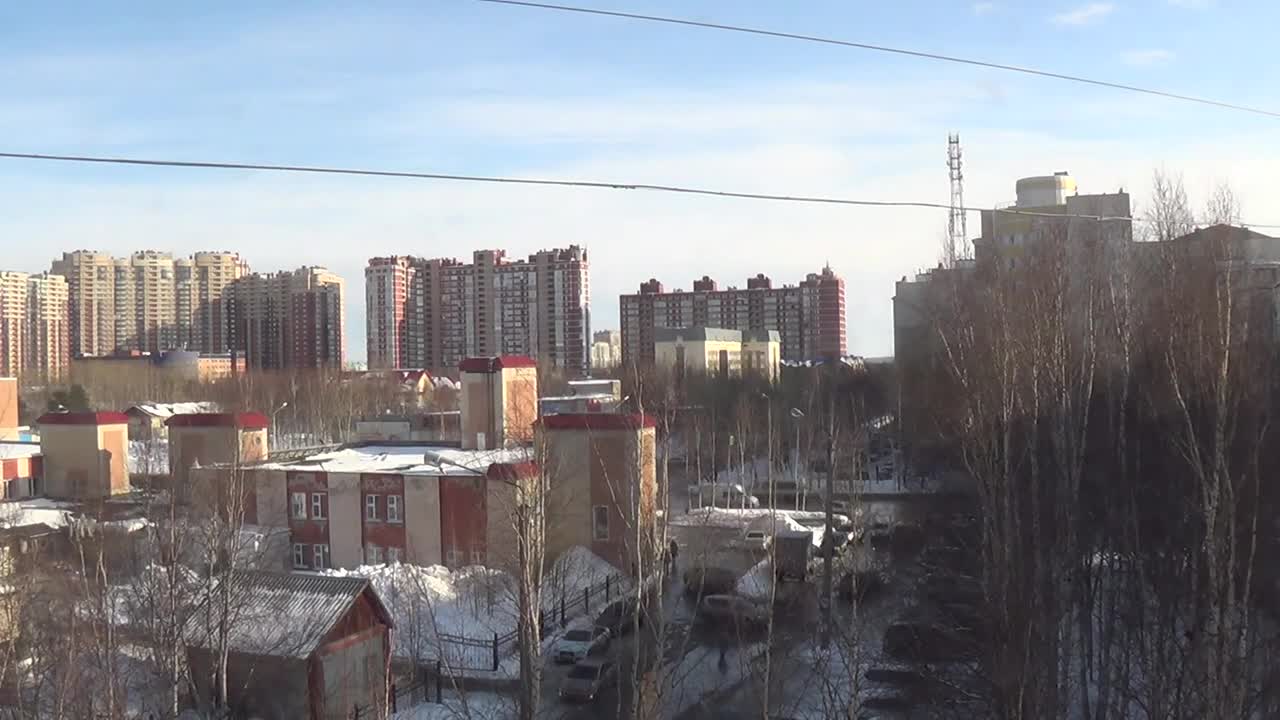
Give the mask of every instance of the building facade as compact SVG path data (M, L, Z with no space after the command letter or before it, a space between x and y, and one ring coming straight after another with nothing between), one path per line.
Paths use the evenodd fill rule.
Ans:
M334 273L320 267L303 267L293 271L247 275L232 282L227 289L232 352L245 357L249 370L315 369L341 369L345 358L344 297L344 281Z
M367 334L369 368L424 367L428 368L453 367L467 357L499 355L528 355L551 366L579 372L590 366L590 329L588 263L586 250L574 247L540 251L523 260L509 261L503 250L476 250L469 265L453 259L428 259L400 256L371 259L366 269Z
M593 336L591 365L593 369L608 369L617 367L621 365L621 333L615 330L594 331Z
M717 328L655 328L655 367L672 370L679 378L689 373L733 378L755 373L773 383L779 377L781 357L780 334L776 331L742 331Z
M67 373L70 359L68 332L68 288L65 278L47 273L34 275L18 272L0 272L0 376L25 376L43 379L60 379Z
M846 351L845 300L844 281L827 266L819 273L811 273L799 284L774 288L770 279L762 274L748 280L745 290L733 287L721 291L715 281L706 276L694 282L692 291L667 291L655 278L641 284L640 292L620 297L622 362L624 366L654 365L655 328L715 327L730 330L777 331L780 338L782 360L799 361L843 356Z
M67 278L69 296L70 342L73 355L102 356L121 350L161 351L181 348L204 353L225 352L228 347L224 294L228 284L248 273L247 263L233 252L199 252L188 258L176 258L169 252L142 250L120 258L96 251L81 250L67 253L52 263L53 272Z

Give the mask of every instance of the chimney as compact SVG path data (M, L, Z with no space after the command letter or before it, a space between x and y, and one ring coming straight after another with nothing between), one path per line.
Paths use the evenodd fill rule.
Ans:
M533 425L537 418L538 394L537 366L533 359L525 356L469 357L460 363L460 397L462 448L468 450L490 450L531 442L533 437Z

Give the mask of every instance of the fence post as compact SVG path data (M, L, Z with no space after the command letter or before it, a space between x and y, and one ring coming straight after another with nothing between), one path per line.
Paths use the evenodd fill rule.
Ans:
M590 614L589 602L590 594L590 586L584 588L584 615L589 616Z
M438 659L436 663L436 669L435 680L437 704L442 704L442 668L441 661Z
M499 667L499 648L498 635L495 631L493 635L493 644L492 648L493 660L493 671L497 671Z
M561 627L564 627L566 623L566 615L565 598L562 592L560 599L560 623Z
M390 690L390 708L392 713L397 712L397 690L396 685L392 682Z
M607 575L605 579L606 602L611 601L611 576Z

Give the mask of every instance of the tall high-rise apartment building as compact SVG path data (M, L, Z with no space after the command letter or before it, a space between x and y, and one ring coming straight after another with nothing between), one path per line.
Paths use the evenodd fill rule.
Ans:
M45 379L63 377L67 371L70 358L68 336L68 286L64 277L49 274L31 275L20 272L0 272L0 376L32 376Z
M588 260L586 251L577 246L536 252L524 260L508 261L503 250L476 250L469 265L453 259L428 259L400 256L371 259L366 269L367 333L369 367L373 368L454 366L466 357L497 355L526 355L577 373L590 366L590 330Z
M296 270L274 273L251 273L230 283L226 289L232 350L246 358L248 368L263 370L341 368L345 356L344 314L344 281L337 275L319 267L303 267Z
M71 351L77 355L106 355L123 350L163 351L173 349L185 349L205 353L222 353L228 348L224 295L226 285L248 272L247 264L234 252L200 252L189 258L176 259L169 253L146 249L118 259L101 252L82 250L64 254L52 263L53 272L67 278L70 290Z
M844 281L827 266L819 273L811 273L799 284L774 288L770 279L762 274L749 278L745 289L731 287L723 290L709 277L694 281L692 291L677 290L669 292L655 278L641 284L639 293L622 295L620 299L623 366L648 365L654 362L655 328L709 327L739 330L777 331L780 335L782 360L800 361L845 355L846 349Z

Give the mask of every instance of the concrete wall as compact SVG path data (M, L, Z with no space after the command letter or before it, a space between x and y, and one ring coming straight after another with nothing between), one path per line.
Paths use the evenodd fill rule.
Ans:
M122 423L107 425L64 425L54 424L42 425L40 429L44 477L44 492L50 497L76 499L98 498L129 491L129 480L127 462L127 425Z
M170 471L176 487L189 483L188 471L195 464L203 466L254 462L265 458L268 450L266 429L240 429L230 425L222 426L177 426L169 428L169 445Z
M434 476L418 475L405 475L404 479L406 547L406 562L421 565L443 564L440 529L441 517L439 478Z
M231 701L243 717L252 717L264 720L299 720L311 717L308 692L307 661L299 659L267 658L232 653L228 662L228 687ZM201 697L212 697L213 689L210 684L213 666L212 653L202 649L193 648L188 651L191 676Z
M501 372L501 392L500 405L494 409L503 420L503 436L505 445L527 443L533 440L533 425L538 417L538 394L537 367L520 367L518 368L504 368Z
M0 440L16 438L19 421L19 405L18 400L19 396L17 378L0 378Z
M355 473L329 473L328 478L329 539L332 567L352 569L364 563L362 542L361 521L363 509L362 504L360 475Z

